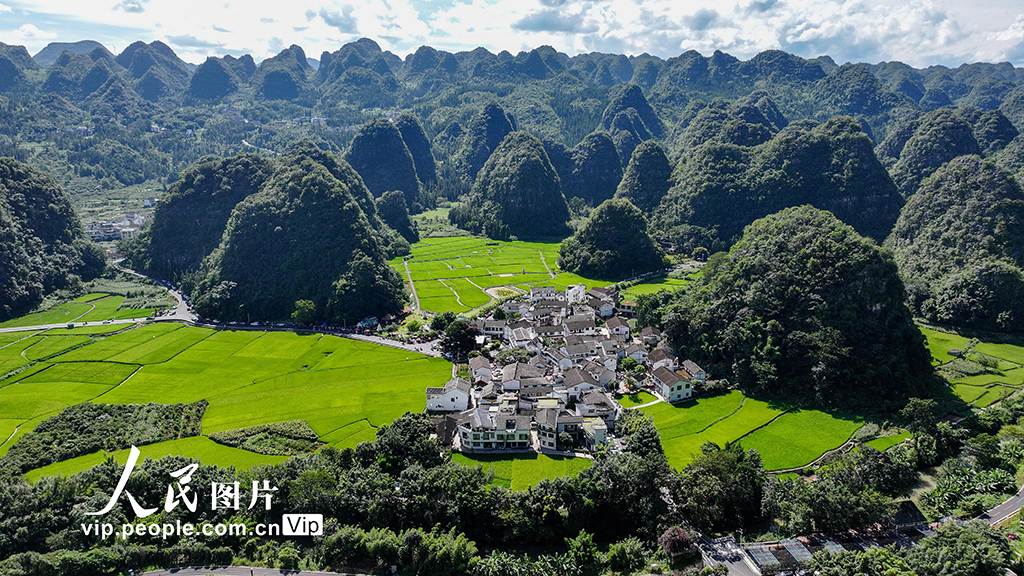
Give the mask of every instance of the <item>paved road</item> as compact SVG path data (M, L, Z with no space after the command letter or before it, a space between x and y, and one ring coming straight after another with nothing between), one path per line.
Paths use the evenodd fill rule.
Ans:
M977 517L977 519L983 520L992 525L996 524L1017 511L1024 505L1024 486L1015 494L1002 503L991 509L985 513Z
M38 331L56 328L66 328L68 322L64 322L57 324L40 325L5 328L0 328L0 333ZM113 325L125 325L134 324L146 320L146 318L139 318L137 319L129 319L113 320L107 323ZM81 326L86 325L86 323L74 322L75 326ZM92 322L87 325L101 325L103 322Z
M267 576L370 576L361 574L311 571L303 570L292 570L239 566L194 566L151 571L138 574L141 576Z

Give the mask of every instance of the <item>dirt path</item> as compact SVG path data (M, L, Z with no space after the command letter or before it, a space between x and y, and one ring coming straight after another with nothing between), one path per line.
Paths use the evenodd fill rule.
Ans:
M542 251L538 250L538 253L542 262L542 263L550 276L553 280L556 276L556 274L552 272L546 261L545 257Z
M408 277L414 306L414 310L418 313L422 313L420 303L413 279L412 280L411 272L409 269L407 261L403 261L403 265L405 269L407 277Z

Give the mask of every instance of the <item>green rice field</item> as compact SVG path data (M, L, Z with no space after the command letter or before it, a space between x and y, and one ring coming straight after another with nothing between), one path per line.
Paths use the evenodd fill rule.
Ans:
M886 450L891 447L901 443L910 438L911 434L905 431L898 434L880 437L871 440L865 443L865 444L881 451Z
M480 466L485 470L494 470L494 484L504 486L513 490L522 490L535 485L543 479L559 476L574 476L592 465L593 461L589 459L533 454L490 456L473 456L455 453L451 456L454 462L468 466Z
M953 349L961 350L966 347L970 339L953 333L943 332L923 327L918 328L926 338L926 345L932 356L934 366L948 362L954 358L946 353Z
M645 391L639 391L637 394L625 395L617 399L621 406L628 409L658 400L655 396Z
M390 263L402 276L406 283L412 282L423 310L438 313L449 311L461 314L488 304L492 299L483 290L498 286L513 286L526 291L532 286L555 286L563 288L573 284L585 284L588 288L606 286L614 283L615 279L593 279L557 270L559 242L502 242L479 238L463 237L426 238L412 246L411 258L394 258ZM685 280L659 278L630 288L634 294L652 293L667 287L676 287L686 284Z
M30 314L0 323L0 328L9 328L55 324L70 322L80 323L119 319L145 318L153 314L154 309L120 308L125 299L121 296L93 293L43 311Z
M757 448L767 470L776 470L797 467L811 462L826 452L843 444L862 425L858 418L834 416L817 410L785 411L765 402L745 397L737 390L724 395L696 400L678 405L661 403L641 409L650 414L659 430L663 446L671 465L682 468L699 455L701 445L712 441L720 446L739 440L744 448Z
M187 403L205 399L210 403L203 420L203 436L143 447L143 456L185 455L223 466L248 467L255 463L280 461L280 457L266 456L216 444L204 437L210 433L265 423L301 419L308 422L326 444L344 448L375 438L375 427L389 423L408 411L423 411L423 388L445 382L450 376L452 364L440 359L339 337L281 332L219 331L167 323L144 325L112 335L0 334L0 368L25 368L0 383L0 455L44 419L78 402L117 403ZM91 467L109 455L98 453L51 465L28 475L35 478L45 474L69 474Z

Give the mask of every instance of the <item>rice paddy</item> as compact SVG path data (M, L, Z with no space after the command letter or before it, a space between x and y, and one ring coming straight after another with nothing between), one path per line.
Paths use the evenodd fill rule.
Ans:
M453 461L468 466L480 466L486 471L493 471L494 475L493 483L514 490L523 490L535 485L544 479L560 476L574 476L594 464L591 459L543 455L539 454L520 454L512 456L483 456L467 455L455 453L452 457Z
M451 364L444 360L368 343L331 336L284 332L220 331L163 323L146 325L112 335L66 335L0 335L0 366L25 366L33 357L45 359L0 382L0 454L44 419L80 402L115 403L173 403L206 400L210 403L203 420L203 436L142 447L144 457L177 454L201 458L205 463L241 467L280 459L214 444L205 434L264 423L303 419L311 425L324 443L344 449L375 437L375 427L391 422L408 411L422 412L424 387L441 384L450 377ZM99 453L60 462L29 474L33 478L52 473L72 474L101 462L108 455Z

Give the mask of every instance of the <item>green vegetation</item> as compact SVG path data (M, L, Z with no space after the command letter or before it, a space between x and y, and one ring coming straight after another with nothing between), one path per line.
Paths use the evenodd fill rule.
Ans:
M371 195L356 172L341 159L308 143L296 146L279 163L274 174L259 191L236 206L219 245L203 263L203 277L195 289L195 309L204 316L224 320L243 320L247 318L278 319L288 318L297 300L308 299L315 303L321 319L352 324L367 316L380 316L401 311L405 298L400 277L385 264L389 246L381 232L401 238L380 220Z
M240 448L261 454L278 455L293 455L311 451L320 446L318 434L305 422L301 420L271 423L211 434L210 439L220 444Z
M885 170L874 154L871 141L858 124L849 118L835 118L819 125L804 122L791 124L768 142L755 146L743 146L711 140L688 153L676 169L675 184L653 215L652 225L660 236L674 243L680 252L687 253L700 246L716 251L730 246L750 222L788 207L808 204L829 211L863 235L880 241L887 236L899 214L902 199Z
M766 426L751 433L739 440L744 448L758 450L766 470L790 469L806 465L813 461L827 451L837 448L844 444L862 424L861 418L834 415L818 411L798 410L787 412Z
M1024 264L1024 240L1013 231L1024 225L1024 192L1011 174L977 156L962 156L945 164L926 180L904 208L894 230L886 243L893 251L901 273L906 280L911 304L916 312L930 321L953 326L998 331L1014 331L1024 316L1024 278L1021 268Z
M387 119L377 119L364 124L356 133L345 157L346 161L358 172L370 193L378 198L388 191L402 191L405 196L406 204L412 206L419 201L419 182L413 158L398 127Z
M509 134L493 152L477 176L470 195L469 204L454 206L449 214L451 221L459 227L497 239L562 237L569 233L566 223L569 219L568 207L560 186L558 175L552 166L541 142L529 133L518 131Z
M127 449L131 446L200 435L200 420L206 408L206 402L169 405L152 404L142 405L122 405L92 404L87 402L68 407L56 415L44 420L32 430L25 433L9 447L4 458L4 465L14 467L22 473L39 467L93 453L99 449L110 451Z
M865 442L865 444L880 451L884 451L892 447L905 441L911 437L910 432L899 432L901 433L884 436Z
M923 327L919 327L920 332L926 337L926 345L932 356L932 361L933 365L944 364L951 361L954 358L947 353L951 350L963 350L967 348L970 341L969 339L954 333L942 332L932 329Z
M450 363L402 351L335 337L281 333L215 331L166 323L143 326L110 336L96 335L90 343L35 365L0 384L0 418L3 422L4 440L19 426L17 436L0 447L0 453L10 450L46 418L85 401L113 405L112 410L132 405L210 402L202 421L204 435L293 420L305 420L323 443L346 448L373 437L373 427L388 423L406 411L422 410L423 388L445 381L450 375ZM0 342L0 360L7 369L29 364L20 351L52 341L64 342L77 336L6 336ZM213 448L208 463L231 464L239 459L217 462L216 454L234 454L239 451ZM100 444L88 449L89 453L105 446L109 452L123 447ZM100 459L82 456L82 470ZM164 438L154 437L144 442L153 442Z
M628 409L655 401L658 399L653 395L644 391L640 391L634 394L624 395L616 399L623 407Z
M584 458L570 458L532 453L512 456L485 456L454 453L452 457L453 462L468 466L481 466L485 472L494 473L493 484L506 487L512 490L524 490L537 485L541 480L559 477L571 477L590 467L594 461Z
M0 322L23 314L39 304L46 293L67 287L80 280L80 276L93 277L99 274L103 267L103 256L96 246L87 241L67 194L51 178L28 166L10 158L2 158L0 163L0 261L5 262L5 271L0 277Z
M562 243L558 263L559 267L571 272L591 277L612 278L628 278L665 268L667 261L664 253L648 232L646 217L628 200L605 200L596 208L573 235Z
M807 206L791 208L751 224L731 251L711 260L694 286L669 299L656 314L664 331L679 348L680 356L692 358L711 373L726 378L745 391L766 394L800 405L843 407L871 406L874 410L900 405L907 397L927 391L930 373L927 350L906 306L903 285L888 254L828 213ZM861 288L851 292L851 284Z
M615 193L615 198L623 198L629 200L642 211L649 214L663 199L672 185L672 166L663 148L655 140L648 140L639 145L633 152L622 178Z
M837 417L817 410L802 410L787 412L762 401L746 398L737 390L725 395L699 399L675 406L667 403L660 403L641 409L652 417L670 464L682 468L701 454L701 447L709 441L721 446L738 441L745 448L756 448L760 453L766 469L773 470L797 467L811 462L826 452L842 445L862 424L856 417ZM813 429L815 434L806 434Z

